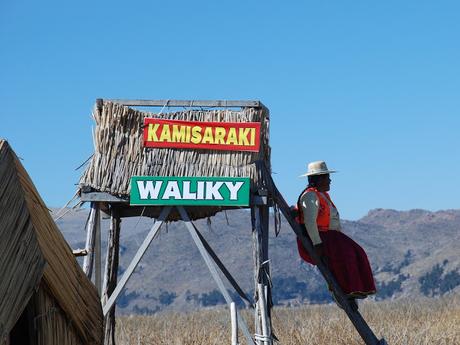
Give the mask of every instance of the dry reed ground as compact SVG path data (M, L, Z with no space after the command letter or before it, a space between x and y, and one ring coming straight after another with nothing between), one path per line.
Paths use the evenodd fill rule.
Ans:
M460 296L446 298L426 300L379 302L367 302L360 305L361 312L377 335L384 335L389 345L421 345L425 344L436 345L460 345ZM117 321L117 345L148 344L199 345L230 344L230 318L229 311L223 308L190 313L163 313L150 316L138 316L120 317ZM344 313L334 305L318 305L293 308L275 308L273 314L274 330L282 345L307 344L315 344L319 345L332 344L350 345L363 343ZM243 314L251 329L253 317L250 311L244 309ZM240 343L245 344L244 337L240 333Z

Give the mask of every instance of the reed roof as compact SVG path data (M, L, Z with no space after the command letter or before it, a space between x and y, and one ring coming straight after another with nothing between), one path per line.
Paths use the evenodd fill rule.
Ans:
M83 272L73 255L72 251L54 222L48 210L24 168L7 142L0 139L0 252L3 256L0 265L0 326L2 335L8 334L27 304L34 291L40 284L44 284L70 321L85 344L102 344L103 328L103 320L101 304L96 289Z
M254 193L264 185L264 174L270 170L269 121L269 110L263 106L257 107L247 107L239 109L213 109L209 110L193 109L157 114L138 110L116 103L104 100L102 104L94 106L93 116L96 123L94 133L94 154L90 160L79 182L81 191L89 191L104 192L128 200L130 192L130 176L186 176L247 177L251 178L251 189ZM257 122L261 123L260 144L260 150L256 152L247 152L193 149L153 148L143 148L143 129L145 117L179 120L209 122ZM195 219L214 215L222 208L216 207L188 207L191 218Z

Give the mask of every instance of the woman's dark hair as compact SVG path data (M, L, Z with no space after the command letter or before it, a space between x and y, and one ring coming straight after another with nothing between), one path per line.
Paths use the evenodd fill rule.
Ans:
M323 176L328 176L325 174L323 175L316 175L308 176L308 187L317 187L319 181L325 177Z
M313 176L308 176L308 187L316 187L319 179L317 178L321 175L311 175Z

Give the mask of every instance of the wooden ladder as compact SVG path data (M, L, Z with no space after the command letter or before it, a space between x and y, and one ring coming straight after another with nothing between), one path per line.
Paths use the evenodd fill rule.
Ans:
M272 199L276 203L298 238L311 257L318 263L318 268L326 281L331 288L339 305L341 306L364 341L366 345L387 345L387 342L383 338L379 340L370 328L359 312L359 311L352 307L352 306L335 279L327 267L320 259L317 255L311 243L308 239L303 229L295 220L291 215L291 211L289 206L277 188L270 175L267 182Z

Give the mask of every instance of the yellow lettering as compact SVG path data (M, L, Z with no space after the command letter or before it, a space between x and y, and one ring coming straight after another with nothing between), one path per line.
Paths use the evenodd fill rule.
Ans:
M191 129L191 127L190 126L186 126L186 141L184 142L189 143L190 143Z
M229 145L237 145L238 143L237 139L236 130L235 128L230 128L228 132L227 140L226 144Z
M181 142L179 143L186 141L186 126L173 125L172 138L172 142Z
M202 141L203 144L207 143L214 144L214 140L212 131L212 127L206 127L205 130Z
M255 128L251 128L250 139L250 146L255 146L255 140L256 130Z
M249 146L249 144L248 135L251 129L252 128L239 128L239 133L238 138L239 136L239 141L238 145L243 146Z
M157 130L158 130L159 124L151 124L151 122L148 126L148 141L154 141L154 142L158 141L158 138L156 134Z
M162 142L166 141L167 142L171 142L171 134L169 126L170 125L164 124L161 132L159 141Z
M226 129L223 127L216 127L215 130L215 134L214 143L217 144L225 144L224 137L225 139Z
M191 142L195 144L197 144L201 142L202 135L201 134L201 129L203 129L199 126L196 126L192 127L192 135Z

